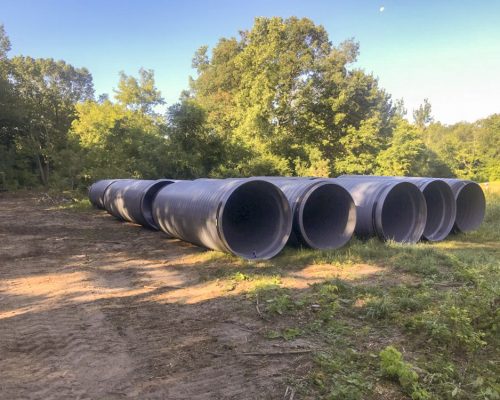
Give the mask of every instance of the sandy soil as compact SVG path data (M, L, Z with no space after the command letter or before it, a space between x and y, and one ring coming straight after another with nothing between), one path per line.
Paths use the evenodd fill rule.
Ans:
M95 210L80 212L58 209L52 201L35 194L21 195L4 194L0 198L0 397L6 399L285 399L294 398L294 393L287 383L290 376L301 376L311 367L310 350L316 345L301 339L280 342L267 340L264 333L273 328L272 323L261 318L252 300L244 294L245 284L235 290L210 272L227 268L237 271L236 266L219 261L209 263L204 250L131 224L119 222L104 212ZM291 268L283 279L285 285L299 289L319 280L343 273L328 266L312 265L305 268ZM378 274L374 267L360 265L354 272L357 276Z
M235 293L231 293L216 279L208 279L204 266L198 259L203 250L130 224L120 223L102 211L76 212L58 209L35 195L16 196L0 194L0 399L119 399L126 398L161 399L283 399L287 390L287 377L308 366L310 354L250 355L245 353L275 353L287 348L308 349L309 343L272 344L261 334L267 323L260 318L251 301Z

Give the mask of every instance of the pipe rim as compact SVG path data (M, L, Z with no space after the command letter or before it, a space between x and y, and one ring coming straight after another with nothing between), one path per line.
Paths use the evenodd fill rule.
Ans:
M419 186L425 198L427 211L426 225L422 236L425 240L432 241L440 241L445 239L451 232L456 218L456 201L450 186L444 181L440 179L431 179L433 180L426 181ZM440 214L440 219L438 223L430 233L429 231L429 219L433 217L435 203L429 204L428 197L432 195L431 190L437 190L441 207Z
M413 183L401 181L388 182L382 189L374 211L374 227L378 236L385 240L391 240L401 243L416 243L422 236L425 226L427 211L425 199L420 189ZM386 211L388 206L388 202L392 197L397 195L401 191L408 196L409 204L404 204L404 206L412 206L406 208L404 217L410 217L412 223L408 224L402 223L401 227L407 229L402 234L391 232L388 226ZM394 216L393 211L389 215Z
M479 184L472 181L463 181L464 183L457 191L455 196L456 204L456 216L454 226L457 231L466 233L477 229L481 224L484 219L486 208L486 201L484 193ZM467 198L467 196L475 196L474 202L476 202L475 207L471 207Z
M297 223L303 240L310 248L326 250L339 248L345 245L353 236L356 224L356 207L352 198L348 191L340 185L326 180L318 180L306 189L300 200L296 211ZM326 188L333 189L336 193L335 197L342 196L344 201L348 202L346 218L342 223L342 229L338 232L332 234L328 244L322 244L317 240L313 239L309 234L304 222L304 215L309 205L308 203L311 198L318 194L318 192ZM337 198L336 201L343 201Z
M137 181L137 179L132 179L124 178L126 179L122 179L116 180L106 187L106 188L103 193L103 201L104 207L107 212L112 215L118 219L125 221L125 220L120 214L116 212L113 207L113 203L116 199L115 197L108 199L106 197L107 193L112 187L115 183L120 182L128 181L133 182Z
M142 217L144 222L144 226L156 230L161 230L155 219L153 213L153 204L156 197L161 190L165 187L175 182L174 180L164 179L160 179L152 183L144 189L143 193L140 200L140 209Z
M284 193L275 185L267 181L256 178L254 179L251 178L239 181L226 191L220 202L216 211L216 219L217 231L222 242L227 251L243 258L250 259L269 259L275 256L283 249L287 242L291 233L292 227L292 218L290 205ZM227 207L231 199L237 192L257 184L267 189L265 193L273 195L278 206L279 214L277 232L270 235L273 239L264 247L256 251L255 249L251 252L238 250L226 236L224 225Z

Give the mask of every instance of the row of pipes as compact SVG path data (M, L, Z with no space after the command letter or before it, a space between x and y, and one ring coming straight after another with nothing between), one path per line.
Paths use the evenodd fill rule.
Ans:
M179 180L161 179L157 180L107 179L95 182L89 189L89 198L94 206L104 209L117 218L164 232L169 236L211 249L231 253L246 259L268 259L279 253L286 244L321 249L336 249L346 244L354 234L362 238L374 236L403 243L414 243L422 239L429 241L441 241L453 232L468 232L478 228L484 217L486 205L483 191L477 183L465 180L412 177L390 177L355 175L344 175L337 178L254 177L246 178Z

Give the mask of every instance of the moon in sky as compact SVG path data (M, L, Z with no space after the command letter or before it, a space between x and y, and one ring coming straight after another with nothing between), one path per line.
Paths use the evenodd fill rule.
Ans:
M383 7L382 5L379 9L380 12L383 12L385 9L384 5Z

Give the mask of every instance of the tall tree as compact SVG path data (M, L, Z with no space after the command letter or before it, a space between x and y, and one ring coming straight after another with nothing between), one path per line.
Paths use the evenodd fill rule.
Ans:
M7 57L7 53L10 51L11 47L11 43L9 38L7 35L3 24L0 24L0 61L5 60Z
M413 118L415 123L417 127L421 129L425 129L429 124L433 122L432 111L432 107L428 99L424 99L424 103L419 106L419 108L413 111Z
M52 163L56 162L61 150L67 145L67 132L75 115L75 104L93 97L93 88L92 77L86 68L76 68L62 61L55 61L51 59L34 59L30 57L19 56L10 59L9 78L18 99L17 105L20 115L20 119L16 128L16 142L22 153L31 158L36 163L40 179L43 184L48 184Z
M4 26L0 23L0 129L4 128L12 114L12 86L8 80L9 64L7 54L10 50L11 46L10 41L5 31Z
M481 152L482 164L480 171L476 174L483 180L500 180L500 114L494 114L478 122L479 136L478 134L479 150Z
M116 103L111 102L107 96L100 96L98 101L87 101L76 106L77 116L71 127L71 137L77 141L83 151L82 155L84 160L80 174L84 180L89 181L105 177L120 177L153 178L161 176L177 177L176 161L185 159L184 155L169 145L166 119L154 112L154 107L163 103L160 91L155 87L153 71L141 69L139 79L121 74L116 93ZM197 130L199 116L195 112L186 114L186 133L197 135L191 129ZM197 143L188 143L188 151L193 151Z
M276 18L257 18L252 29L240 33L240 38L221 39L209 56L207 48L203 46L196 54L192 64L197 68L198 76L191 83L191 95L207 112L207 124L230 143L240 147L236 158L227 162L234 170L242 174L252 173L251 166L261 171L263 167L269 169L269 173L298 173L329 165L329 174L335 172L336 163L346 150L340 139L366 125L366 121L378 117L377 134L384 139L390 135L390 121L392 110L388 95L378 87L376 79L360 70L350 68L357 58L359 46L351 39L336 47L332 46L325 29L309 20L292 17L288 19Z
M172 176L171 171L167 171L166 164L171 160L166 156L168 150L166 146L164 126L157 123L157 119L141 112L129 110L121 104L114 104L107 100L101 103L89 101L76 105L77 117L74 121L71 128L71 137L77 141L83 151L81 155L84 161L79 177L87 182L102 178L109 177L155 178L161 176Z
M340 143L343 148L342 158L336 161L336 169L338 173L355 174L375 174L377 166L377 154L384 148L385 138L380 135L380 121L377 117L373 117L362 122L358 128L352 127L348 129L347 134L340 139Z
M417 129L404 119L400 117L397 121L388 147L382 151L377 156L377 174L393 176L419 176L421 173L422 160L426 159L427 150Z
M12 84L9 79L9 72L11 68L10 61L7 57L11 47L10 41L2 24L0 27L0 173L2 176L0 179L7 178L7 181L12 182L14 175L23 175L25 170L29 170L29 166L24 163L19 159L15 141L17 133L16 128L19 124L20 112L17 102L18 100Z
M155 87L154 71L141 68L139 71L139 78L127 75L123 72L120 73L120 79L118 84L118 88L115 92L115 97L118 102L132 110L141 112L145 114L153 114L155 106L164 104L164 101L159 90Z
M170 107L167 114L168 122L168 137L169 153L168 157L171 162L171 170L175 171L175 176L179 178L191 178L207 176L216 171L226 158L227 154L222 138L209 129L206 124L206 113L198 104L193 101L185 98L184 100Z

